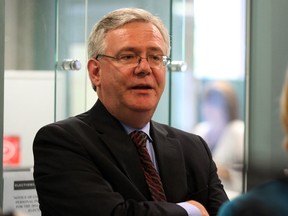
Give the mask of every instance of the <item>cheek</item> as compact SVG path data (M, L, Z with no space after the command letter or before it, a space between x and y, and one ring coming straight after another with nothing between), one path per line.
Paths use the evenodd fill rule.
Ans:
M100 84L102 89L106 89L107 87L107 86L111 85L113 77L112 75L113 71L110 69L109 65L103 64L99 64L101 65L100 69L101 68L99 72L99 84Z
M164 91L166 79L166 71L165 70L163 71L159 72L161 73L157 73L155 74L155 78L159 88L161 91L162 92Z
M104 74L103 72L101 75L101 79L100 79L102 91L105 92L111 96L111 94L117 94L121 92L121 88L124 86L125 82L125 77L121 76L120 75L118 71L112 71L106 70Z

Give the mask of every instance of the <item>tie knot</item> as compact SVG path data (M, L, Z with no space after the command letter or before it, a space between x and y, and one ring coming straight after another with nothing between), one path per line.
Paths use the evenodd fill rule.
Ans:
M146 146L145 145L146 143L148 138L146 133L142 131L138 131L136 130L132 132L131 131L130 136L132 140L136 145L138 147Z

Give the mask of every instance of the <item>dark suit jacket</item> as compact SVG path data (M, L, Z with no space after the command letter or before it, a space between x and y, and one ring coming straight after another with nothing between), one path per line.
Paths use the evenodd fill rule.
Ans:
M180 215L187 216L184 209L174 204L192 199L201 202L207 209L211 215L216 215L219 207L227 198L225 193L216 173L216 166L212 160L210 152L206 144L201 137L194 135L151 121L150 131L161 178L168 202L152 202L150 197L136 149L123 127L105 108L99 99L92 109L87 112L77 116L45 126L38 131L33 144L34 158L34 175L41 211L44 216L82 216L135 215L139 216L146 215Z

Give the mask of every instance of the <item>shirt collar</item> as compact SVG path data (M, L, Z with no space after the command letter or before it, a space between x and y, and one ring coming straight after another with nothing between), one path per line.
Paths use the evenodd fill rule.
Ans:
M121 122L121 124L122 124L124 128L127 133L128 134L129 134L134 131L137 130L142 131L146 133L150 140L151 142L152 140L152 139L150 135L150 120L143 128L139 129L131 128L133 127L128 126Z

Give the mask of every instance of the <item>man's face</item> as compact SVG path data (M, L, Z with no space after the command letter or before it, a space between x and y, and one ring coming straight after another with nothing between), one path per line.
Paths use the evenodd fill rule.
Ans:
M165 76L166 67L162 65L156 68L151 68L148 64L147 59L142 59L138 65L124 65L114 59L106 57L102 57L95 61L97 66L97 77L93 79L90 71L90 77L94 85L97 86L97 93L99 98L110 112L116 116L121 113L138 112L146 112L153 115L160 98L163 92L165 84ZM125 54L135 54L144 58L145 58L149 55L166 55L167 53L166 47L162 36L158 29L153 25L149 23L139 22L134 22L125 25L117 29L109 31L106 36L106 49L105 53L101 53L109 56L118 57Z

